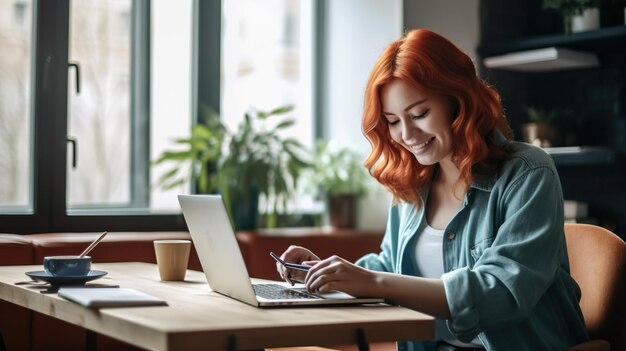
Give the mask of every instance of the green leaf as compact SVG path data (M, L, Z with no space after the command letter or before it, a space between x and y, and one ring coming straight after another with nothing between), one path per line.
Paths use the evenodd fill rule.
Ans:
M177 180L170 183L166 183L162 185L164 189L171 189L182 186L186 180L187 179L182 178L182 179Z
M292 105L289 105L285 106L279 107L269 112L268 115L279 115L287 113L292 111L295 107Z
M284 129L293 125L297 122L291 118L280 123L276 126L274 130Z
M312 164L302 160L291 150L285 147L284 151L290 156L289 163L292 163L302 168L308 167L312 165Z
M178 144L189 144L191 143L193 139L191 138L182 138L178 139L174 139L174 142Z
M197 181L199 193L205 194L209 193L209 177L207 173L207 168L205 163L201 168Z
M214 137L214 133L204 125L196 125L192 127L192 137L196 138L207 139L213 137Z
M161 185L166 183L177 176L177 174L180 170L180 168L173 168L162 175L158 178L157 183Z
M164 151L155 163L158 164L162 163L166 161L183 161L187 160L192 159L193 153L189 151Z

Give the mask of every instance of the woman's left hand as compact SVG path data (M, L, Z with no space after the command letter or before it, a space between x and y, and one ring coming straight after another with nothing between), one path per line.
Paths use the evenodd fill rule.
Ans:
M308 272L304 282L308 291L314 293L326 293L335 290L341 291L356 297L369 297L376 296L377 277L376 272L365 269L337 256L332 256L319 262L312 268Z

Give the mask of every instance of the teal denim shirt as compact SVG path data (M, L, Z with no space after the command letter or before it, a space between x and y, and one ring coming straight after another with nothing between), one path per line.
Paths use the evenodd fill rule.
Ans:
M447 323L448 329L459 341L468 342L478 336L487 350L566 350L571 346L588 340L579 304L580 288L570 275L564 232L563 199L559 178L551 157L541 149L526 144L511 142L512 156L497 174L488 179L476 180L470 187L460 208L445 229L443 243L444 274L442 278L451 315ZM402 202L390 207L388 222L380 253L366 255L356 262L359 266L374 270L418 276L414 254L415 241L426 225L424 207ZM399 350L428 350L433 348L433 342L398 342ZM422 199L428 199L428 188L422 195Z

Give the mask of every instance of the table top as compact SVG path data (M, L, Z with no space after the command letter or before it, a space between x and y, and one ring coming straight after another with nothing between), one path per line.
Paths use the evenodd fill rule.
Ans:
M380 305L370 306L259 308L248 305L212 291L208 285L204 273L188 270L184 282L160 282L157 265L145 263L94 263L92 269L107 271L108 275L91 283L116 285L139 290L167 301L168 306L89 309L61 298L54 294L43 294L39 291L45 288L26 285L15 285L16 282L29 280L24 272L41 270L42 266L0 266L0 299L7 301L143 348L159 350L224 350L234 341L237 349L258 349L268 347L303 346L310 345L326 346L356 343L359 327L363 331L367 342L432 339L434 335L434 320L430 316L398 306Z

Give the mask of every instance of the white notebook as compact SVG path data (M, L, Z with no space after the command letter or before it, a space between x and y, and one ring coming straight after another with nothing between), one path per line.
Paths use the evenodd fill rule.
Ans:
M119 307L142 306L158 306L167 305L166 301L161 299L134 289L126 288L61 288L58 292L58 296L87 307L97 308L102 307Z

